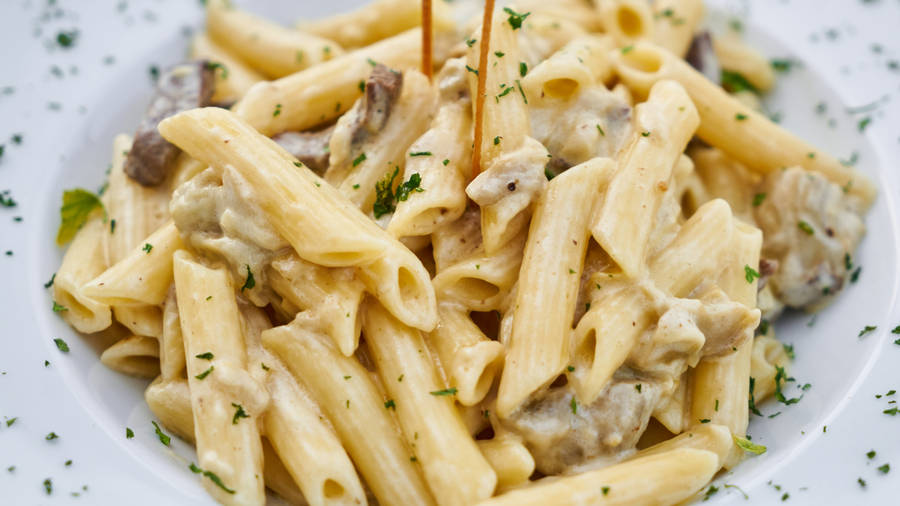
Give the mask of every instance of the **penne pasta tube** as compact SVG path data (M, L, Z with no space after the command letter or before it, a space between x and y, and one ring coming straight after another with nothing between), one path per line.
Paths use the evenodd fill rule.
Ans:
M159 354L161 374L163 380L169 381L183 377L186 365L184 343L179 318L176 291L173 283L170 288L162 309L162 331L159 343Z
M547 184L544 172L548 153L544 146L531 137L527 101L520 79L523 70L518 40L512 26L501 16L494 16L492 24L489 59L487 66L490 70L485 77L486 96L483 102L481 137L474 142L480 142L480 161L473 169L479 172L465 190L468 196L481 207L481 227L484 248L487 253L494 254L527 227L532 205ZM479 45L473 44L467 54L468 67L472 69L479 68ZM478 91L476 75L469 71L469 82L472 95L477 97Z
M143 244L144 239L165 224L169 219L168 203L170 195L166 186L144 186L133 180L124 172L124 164L132 145L132 139L129 135L119 134L115 139L113 145L113 157L108 180L108 185L102 197L107 213L109 235L106 242L109 265L114 265L130 254L137 247Z
M314 506L366 504L366 496L356 471L333 428L307 390L296 381L277 358L262 347L261 334L272 327L268 317L263 310L249 304L242 304L240 308L251 376L265 386L271 397L271 403L263 416L266 438L277 455L289 483L296 482L305 497L305 501Z
M605 32L611 36L619 47L626 46L639 40L652 38L654 34L654 27L653 14L649 2L645 0L605 0L597 3L600 22Z
M754 341L750 335L733 353L720 357L704 357L693 371L693 390L691 404L691 420L708 419L712 422L727 426L734 435L743 436L746 432L748 421L749 382ZM762 240L761 230L738 221L730 247L734 255L718 279L718 285L731 299L749 307L756 307L757 279L746 280L745 266L758 266ZM738 463L743 456L743 450L734 446L724 465L729 469Z
M655 43L681 58L686 55L691 45L694 35L698 30L705 13L704 2L700 0L656 0L653 4L655 22L652 39Z
M267 438L263 438L262 443L264 462L264 480L267 487L276 493L290 505L303 506L310 504L306 499L282 461Z
M144 305L130 305L126 306L117 306L113 307L113 314L116 320L136 335L152 337L160 339L163 331L162 312L158 306Z
M407 200L398 202L387 229L390 234L397 237L429 235L443 225L459 218L466 209L467 199L465 192L466 178L470 170L471 150L471 115L465 103L453 102L440 108L429 129L411 145L407 151L403 181L410 180L415 174L419 175L424 192L411 192Z
M251 88L233 108L236 114L265 135L272 135L291 130L304 130L329 122L347 111L362 94L359 84L367 79L373 67L369 62L377 62L399 71L418 67L421 50L421 30L413 29L376 43L345 54L327 62L277 80L259 83Z
M131 251L118 262L84 285L83 291L89 296L113 306L160 305L165 301L172 278L172 258L175 251L184 247L178 231L171 221L145 239L144 243Z
M421 2L417 0L374 0L355 10L315 20L301 20L296 25L300 30L333 40L345 48L357 48L371 44L404 31L421 25ZM453 28L452 12L445 2L434 2L432 6L432 20L435 31L445 31Z
M298 30L286 28L230 6L226 0L206 0L206 26L209 36L215 41L270 78L277 78L292 74L340 55L344 52L339 45L331 40Z
M698 125L698 114L684 89L675 82L663 81L653 87L647 101L635 108L634 132L617 160L618 168L605 193L602 204L591 228L593 237L628 276L635 277L644 269L644 257L650 232L664 193L671 181L672 170Z
M621 80L640 96L646 96L655 82L665 79L672 79L681 83L696 105L700 116L700 125L696 134L704 141L720 149L739 162L758 172L766 173L786 167L797 166L821 173L833 182L846 188L848 192L861 198L866 205L871 205L875 195L875 188L869 178L853 168L843 166L836 158L814 147L757 112L751 110L688 65L664 49L647 42L641 42L625 54L614 51L612 56L615 69Z
M369 290L396 316L405 323L424 330L431 330L436 324L436 301L429 274L416 256L365 216L334 189L310 171L296 169L292 157L270 140L261 135L232 113L221 109L207 108L188 111L169 118L160 123L160 132L195 158L216 167L230 166L241 175L260 198L258 203L277 232L288 241L301 259L328 267L360 266L359 275Z
M158 376L145 390L144 398L150 410L160 421L165 428L187 442L193 444L195 440L194 427L194 422L191 405L191 394L187 379L178 379L166 380Z
M265 385L273 399L264 417L268 439L290 475L299 486L310 505L366 504L365 493L351 461L332 428L324 422L319 408L311 398L280 365L268 365L272 370Z
M482 401L494 383L494 379L502 367L504 352L502 343L488 339L470 318L467 310L462 306L454 303L442 302L438 304L439 324L429 335L427 340L431 349L434 350L445 373L450 387L457 388L457 400L463 405L472 406Z
M207 34L201 33L193 38L190 49L190 55L192 59L205 59L212 65L216 66L215 75L214 93L211 99L213 103L226 104L231 104L242 98L253 85L266 78L230 52L211 40Z
M252 379L246 370L246 356L239 314L229 274L224 268L214 269L201 265L182 249L174 254L174 273L181 327L184 340L198 459L201 468L215 474L226 487L220 487L213 480L203 479L204 488L218 501L224 504L264 504L263 457L257 422L269 400L265 390Z
M516 280L521 263L527 234L522 233L515 239L506 243L499 251L492 255L486 254L483 249L478 249L474 254L440 270L433 280L434 289L445 299L456 301L471 310L488 311L501 308Z
M307 262L292 254L279 257L272 261L269 280L274 290L298 309L315 313L323 325L323 329L334 341L339 350L346 356L352 355L358 345L361 328L357 313L364 294L364 284L357 279L354 269L330 269Z
M96 212L77 234L63 257L62 263L53 279L53 300L61 308L57 311L64 320L80 332L87 333L99 332L112 324L112 314L109 306L83 293L82 286L106 269L107 265L105 252L106 230L107 225Z
M773 87L775 80L775 73L769 60L759 52L743 42L736 36L713 37L713 47L720 66L723 70L739 73L754 87L761 92L767 92Z
M563 100L567 100L577 95L580 91L597 83L602 84L612 78L612 68L608 55L613 46L612 38L604 35L587 35L574 40L529 71L522 81L523 88L531 101L546 97Z
M535 468L534 459L519 437L505 433L488 440L481 440L477 441L479 449L490 464L497 476L497 490L501 493L505 490L526 483L534 472Z
M670 451L634 459L597 470L560 478L540 480L531 485L514 490L480 503L483 506L513 505L518 506L552 504L560 506L587 504L620 505L645 504L676 504L691 497L707 484L719 468L717 455L709 451L686 448L679 448Z
M726 426L711 423L694 426L689 430L667 440L639 451L632 458L638 458L665 453L674 450L684 448L709 451L715 454L718 458L719 463L717 469L721 467L725 459L729 454L734 446L734 442L730 431Z
M425 341L419 331L401 324L376 302L370 300L364 304L363 323L367 348L384 383L385 388L407 440L423 470L425 478L438 504L465 506L490 497L493 493L497 479L493 470L482 455L466 428L454 405L453 390L446 390L446 385L440 378L428 353ZM402 376L404 381L394 380Z
M291 324L263 332L262 339L264 346L278 356L297 380L307 387L333 425L344 446L379 502L385 504L434 504L434 500L411 458L412 454L400 437L398 428L390 412L383 404L383 397L367 371L356 358L342 356L325 336L306 330L299 320ZM390 469L391 473L384 473L384 469Z
M564 369L569 362L570 333L586 250L590 236L589 227L596 195L607 181L615 167L611 159L596 158L568 170L551 181L545 194L539 199L531 226L519 275L518 290L513 307L516 315L513 324L511 339L508 345L497 398L497 413L502 418L510 416L533 392L553 381Z
M105 350L100 357L100 361L109 368L128 375L149 378L154 378L160 375L159 343L155 338L131 335L117 342Z

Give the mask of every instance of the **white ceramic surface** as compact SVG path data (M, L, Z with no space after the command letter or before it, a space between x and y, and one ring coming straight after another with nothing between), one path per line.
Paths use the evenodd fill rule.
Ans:
M0 422L0 504L212 504L186 465L193 457L190 447L174 438L171 451L157 442L142 395L145 382L109 371L97 361L98 351L68 328L51 310L50 294L42 287L57 267L62 254L53 244L62 189L74 187L99 188L108 163L113 135L133 131L151 92L148 67L176 62L187 49L185 30L203 22L197 0L56 0L3 0L0 4L0 143L6 146L0 161L0 191L9 189L18 206L0 212L0 421L18 417L12 426ZM804 63L779 76L777 87L766 102L771 112L780 114L784 125L845 160L857 153L858 165L878 182L880 194L867 222L870 231L854 261L864 267L858 283L849 287L834 305L814 319L797 315L776 326L781 339L794 345L797 358L792 373L798 384L812 384L800 403L788 407L771 401L760 406L765 415L781 412L776 418L754 417L749 433L770 450L717 480L720 491L710 498L710 504L768 504L783 499L796 504L896 504L900 499L900 417L882 414L892 397L874 398L900 386L900 348L889 331L900 324L898 253L900 249L900 62L900 38L900 3L894 0L746 1L715 0L707 2L720 22L741 18L749 41L772 57L791 57ZM360 1L300 2L261 0L238 3L281 22L342 10ZM75 28L79 34L72 49L60 49L54 42L57 32ZM55 337L66 339L72 351L64 355L52 344ZM861 339L856 336L866 324L878 329ZM875 469L886 462L897 468L885 475ZM858 122L868 117L872 120L862 133ZM19 132L24 137L20 146L9 139ZM125 427L133 428L136 438L125 439ZM53 494L47 495L44 482L52 479ZM45 437L51 430L61 437L48 442ZM871 460L864 454L873 448L878 454Z

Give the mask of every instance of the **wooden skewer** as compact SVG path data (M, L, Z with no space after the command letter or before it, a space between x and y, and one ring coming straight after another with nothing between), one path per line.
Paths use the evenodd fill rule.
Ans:
M432 0L422 0L422 72L431 82L433 73L432 52L433 29L432 14Z
M487 63L488 59L493 13L495 4L494 0L485 0L480 46L480 53L477 78L477 90L475 106L474 131L474 142L472 158L472 180L481 173L484 103L486 94L486 76L488 69Z

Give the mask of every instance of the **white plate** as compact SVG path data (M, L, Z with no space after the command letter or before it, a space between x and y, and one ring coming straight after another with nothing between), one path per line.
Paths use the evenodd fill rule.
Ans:
M173 439L173 452L161 446L155 436L142 395L145 382L113 373L97 362L98 352L53 314L49 292L42 287L57 267L62 254L53 244L61 192L70 187L98 188L103 178L114 134L133 131L150 94L149 66L175 63L186 50L185 28L199 26L203 16L197 1L96 1L55 7L42 0L6 0L0 6L0 143L7 146L0 162L0 191L10 189L19 207L0 210L0 323L0 420L18 417L12 427L0 422L0 504L35 504L76 501L92 504L213 504L186 466L193 454L188 445ZM719 0L708 2L721 19L741 17L750 41L772 57L792 56L805 64L779 76L777 88L767 102L772 111L781 113L783 124L843 159L858 152L858 165L878 182L880 195L867 221L869 232L855 261L864 266L860 279L808 327L808 317L798 316L778 326L779 337L794 345L797 357L792 374L800 384L813 384L800 403L789 407L768 402L761 407L764 414L783 412L775 418L754 418L750 430L754 440L768 446L768 453L748 460L717 482L737 485L750 496L746 504L769 504L789 494L788 502L806 504L896 504L900 483L900 418L883 414L891 398L874 396L900 387L894 364L900 359L900 348L889 330L900 324L898 261L900 173L900 69L889 67L889 61L900 61L900 4L894 1L753 2ZM328 5L269 0L251 8L286 24L302 14L312 17L360 3L356 0L330 1ZM58 31L78 28L76 46L66 51L52 44ZM745 504L738 489L721 487L710 503ZM67 340L72 352L63 355L52 343L55 336ZM853 114L846 109L877 102L877 106ZM861 339L856 336L866 324L878 329ZM896 468L884 476L875 468L889 462ZM24 134L21 146L8 141L15 132ZM857 123L867 116L872 121L862 134ZM53 495L45 494L44 479L52 479ZM135 429L135 439L125 439L125 426ZM51 430L61 437L48 442L45 437ZM826 113L816 113L818 103L826 103ZM873 448L878 455L870 461L865 454Z

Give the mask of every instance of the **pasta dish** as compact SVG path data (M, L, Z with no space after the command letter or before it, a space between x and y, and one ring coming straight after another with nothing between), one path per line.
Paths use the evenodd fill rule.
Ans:
M859 274L853 260L876 189L866 176L778 125L765 113L759 97L774 86L775 73L768 59L742 42L739 30L707 30L702 0L526 0L460 21L467 6L436 0L378 0L355 11L284 27L216 0L206 0L206 32L194 36L188 59L161 72L140 125L114 139L108 180L99 195L80 188L64 192L58 243L70 243L53 284L54 310L81 334L100 333L111 342L99 359L116 371L152 379L144 395L163 445L171 432L196 446L197 460L186 466L217 502L232 505L264 505L267 488L293 504L418 505L673 504L698 497L716 475L767 449L747 435L748 419L769 396L789 405L790 350L775 339L776 319L785 309L820 310Z

